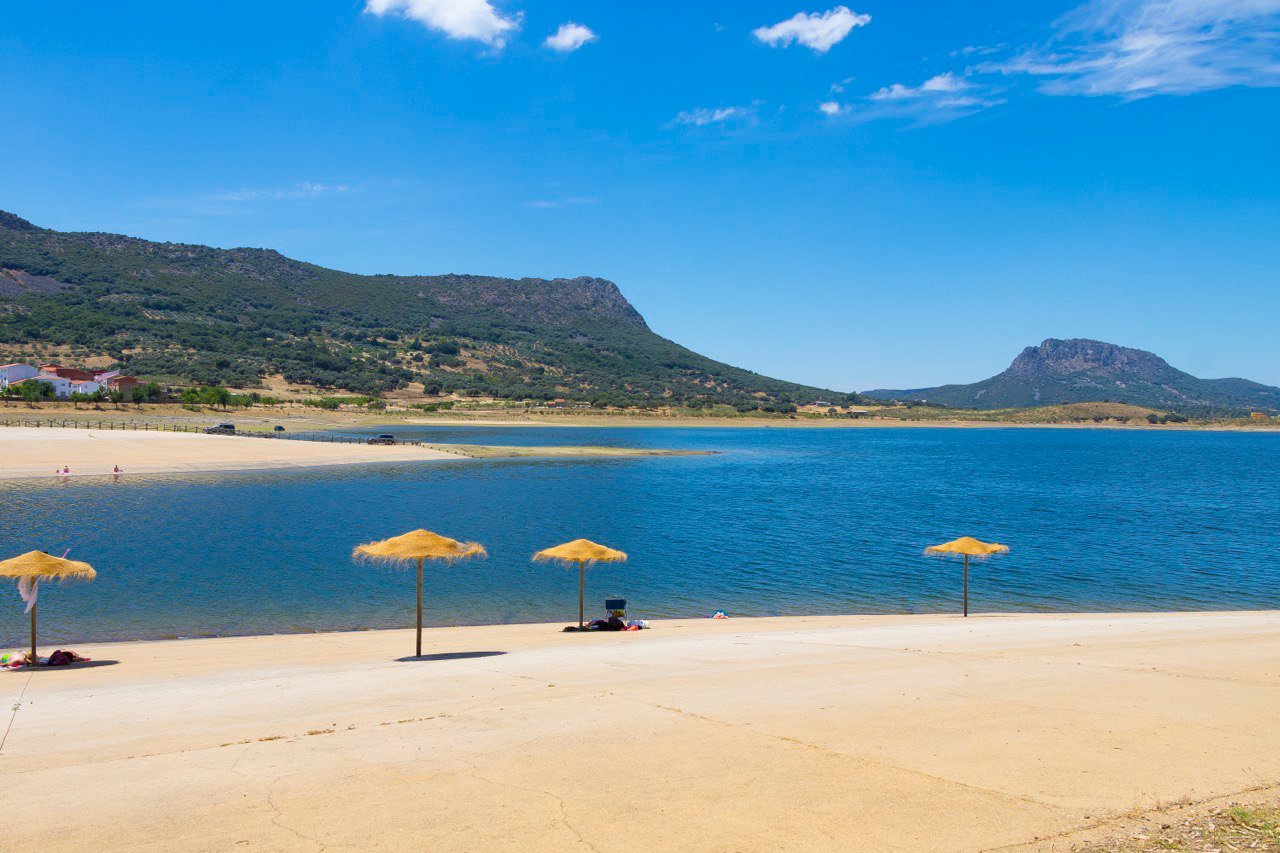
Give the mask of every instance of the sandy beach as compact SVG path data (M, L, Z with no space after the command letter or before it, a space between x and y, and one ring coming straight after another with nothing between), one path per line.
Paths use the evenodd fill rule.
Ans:
M0 673L0 698L9 710L0 762L18 819L8 819L1 847L7 850L154 850L475 849L904 850L1063 849L1110 832L1146 809L1275 794L1280 783L1280 612L1093 615L810 617L660 622L650 632L564 635L553 625L429 629L426 660L402 659L413 648L411 631L102 644L80 647L96 661L83 668Z
M0 429L0 479L50 478L65 466L70 468L71 477L110 475L117 464L128 475L166 473L274 469L389 462L456 459L460 456L435 449L409 445L373 446L152 431L7 427Z

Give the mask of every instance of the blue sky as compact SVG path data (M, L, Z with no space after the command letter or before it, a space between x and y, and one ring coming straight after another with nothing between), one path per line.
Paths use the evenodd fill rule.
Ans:
M606 277L616 281L657 332L714 357L775 376L846 390L973 381L1001 370L1022 347L1048 337L1093 337L1153 350L1199 376L1241 375L1280 385L1280 0L1100 0L1096 2L769 2L629 3L564 0L283 0L194 6L169 2L47 2L0 6L0 205L49 228L122 232L159 240L274 247L291 256L350 271Z

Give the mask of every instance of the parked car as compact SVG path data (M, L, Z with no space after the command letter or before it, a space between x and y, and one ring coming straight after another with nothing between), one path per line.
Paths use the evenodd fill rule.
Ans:
M223 423L218 425L205 428L203 432L207 434L218 435L235 435L236 429L234 424Z
M396 440L393 434L380 434L367 440L367 444L372 445L396 445Z
M281 425L277 425L273 428L275 432L283 432L285 431L285 427Z

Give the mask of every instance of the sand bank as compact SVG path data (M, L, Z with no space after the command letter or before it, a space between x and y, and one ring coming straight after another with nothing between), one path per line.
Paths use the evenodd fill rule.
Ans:
M56 471L69 466L72 478L88 475L108 475L117 464L128 475L186 472L207 472L326 466L378 462L397 462L461 458L438 449L406 445L374 446L181 433L116 430L0 427L0 479L52 478Z
M548 625L429 629L426 660L396 660L413 648L411 631L111 644L81 647L99 666L0 674L0 707L16 707L0 757L12 809L0 846L6 849L250 849L558 850L619 848L701 850L853 849L892 850L1064 849L1138 810L1177 800L1205 800L1280 783L1280 613L1211 614L834 617L668 622L635 634L565 635Z

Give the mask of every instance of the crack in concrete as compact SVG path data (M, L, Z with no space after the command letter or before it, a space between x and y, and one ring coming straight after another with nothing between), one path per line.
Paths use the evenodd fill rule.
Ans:
M481 775L479 770L473 769L470 775L475 780L489 784L544 796L554 800L557 804L560 812L562 825L574 835L579 843L584 845L595 853L599 853L599 848L586 839L580 831L569 821L567 807L563 798L549 791L521 786L516 784L492 779Z
M1280 793L1280 785L1269 782L1225 793L1219 793L1195 799L1187 798L1160 804L1151 808L1130 810L1056 833L1022 842L983 849L982 853L1023 850L1034 847L1038 848L1047 842L1064 840L1076 835L1101 829L1127 821L1165 812L1175 808L1194 807L1219 800L1263 792L1270 794Z
M277 776L268 784L265 800L274 813L270 822L275 826L292 834L304 841L314 844L319 851L323 851L327 848L324 843L315 838L305 834L283 822L283 815L279 807L274 800L274 787L280 782L283 777Z
M835 750L821 744L817 744L786 736L771 734L745 724L734 723L673 707L641 702L643 704L703 722L707 722L725 727L746 729L758 736L816 751L841 760L858 762L910 775L1008 800L1018 801L1060 813L1066 811L1062 807L1033 798L968 783L928 773L918 769L891 764L858 753Z
M198 746L180 749L105 758L89 761L79 761L73 766L82 767L104 765L135 760L203 752L235 746L249 747L262 744L275 743L295 743L301 738L320 734L339 733L325 730L316 730L297 734L270 736L203 746ZM422 722L450 718L452 714L445 713L431 716L386 721L366 724L363 728L373 728ZM50 768L36 768L29 770L13 771L13 776L42 772ZM348 724L341 732L357 731L362 727Z
M10 720L5 730L4 736L0 740L0 753L2 753L3 749L16 718L17 713L21 705L27 689L35 673L31 672L23 686L16 701L12 708L12 712Z

